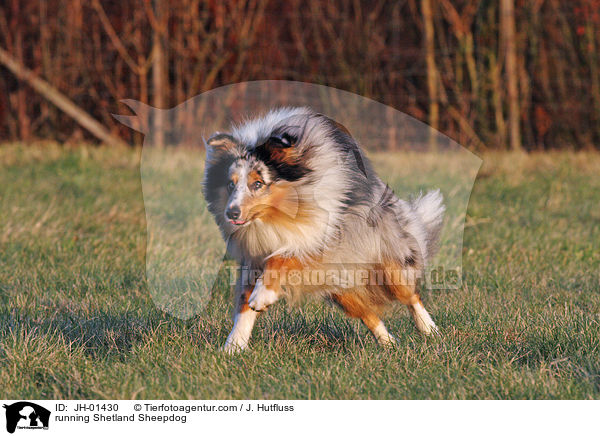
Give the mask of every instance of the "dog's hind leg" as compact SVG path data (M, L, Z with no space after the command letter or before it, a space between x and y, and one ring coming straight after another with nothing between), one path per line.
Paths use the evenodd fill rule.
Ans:
M350 317L359 318L371 332L379 343L380 345L388 346L396 343L395 339L387 330L381 319L377 315L362 298L354 294L348 293L342 294L333 294L332 297L333 301L343 308L344 312Z
M258 314L248 306L248 299L254 287L248 286L244 287L238 286L236 289L236 306L234 314L234 325L223 347L223 351L230 353L234 353L246 349Z
M408 305L408 309L412 316L418 330L425 335L431 335L438 332L438 328L432 319L430 315L424 307L421 300L417 294L418 301L412 304Z
M425 308L417 291L416 282L417 275L415 270L411 270L401 269L401 267L391 264L386 266L386 286L393 297L408 307L417 328L423 335L430 335L438 332L438 328Z

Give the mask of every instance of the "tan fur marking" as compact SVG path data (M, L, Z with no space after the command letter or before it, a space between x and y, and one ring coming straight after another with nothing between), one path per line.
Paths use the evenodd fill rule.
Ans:
M250 219L260 218L268 222L272 225L280 225L292 229L297 228L298 224L305 223L311 216L308 209L303 208L294 189L286 184L281 186L272 185L267 193L254 198L249 198L247 202L242 205L242 213Z
M227 137L217 136L216 138L212 138L208 140L207 144L211 147L216 150L222 151L226 151L234 148L237 144L231 139Z
M390 262L383 265L387 281L386 286L387 291L397 300L406 305L410 305L415 304L420 301L420 300L416 287L416 283L399 283L401 276L397 273L402 270L402 266L395 262Z
M294 147L283 148L275 147L271 147L269 151L270 151L270 155L272 159L281 162L289 164L294 164L297 158L296 153Z
M282 291L281 284L281 275L290 271L291 270L297 270L302 271L303 265L297 258L286 258L275 256L268 259L265 265L265 269L263 273L263 283L270 289L278 293Z
M381 321L381 320L373 309L369 307L369 303L367 302L357 294L346 293L342 294L333 294L332 297L335 302L340 305L348 316L361 319L362 321L369 330L375 334L375 330Z
M241 293L239 297L239 301L237 303L237 309L236 313L242 313L251 309L248 305L248 300L253 290L253 287L246 287Z
M263 182L263 180L259 173L255 170L252 170L248 175L248 185L250 186L257 181Z
M213 140L209 141L209 145L213 146L214 147L219 147L228 146L232 144L233 144L233 142L229 140L221 139L219 140Z

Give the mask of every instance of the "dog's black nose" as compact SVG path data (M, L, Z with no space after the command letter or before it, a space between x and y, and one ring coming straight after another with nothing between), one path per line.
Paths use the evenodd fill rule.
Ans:
M226 215L229 219L236 220L240 217L241 212L239 207L235 206L233 206L226 211Z

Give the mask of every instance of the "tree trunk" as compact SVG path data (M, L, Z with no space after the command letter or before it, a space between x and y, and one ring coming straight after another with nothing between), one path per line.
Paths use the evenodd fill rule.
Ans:
M17 121L19 128L19 133L22 140L27 142L30 138L30 122L27 110L27 101L25 89L20 85L16 93L17 107ZM16 56L16 60L20 63L23 63L23 33L21 23L19 22L20 14L19 7L21 3L17 0L13 0L12 5L13 13L14 15L11 21L11 26L14 33L14 48Z
M501 26L501 36L505 51L505 71L507 79L509 111L509 124L510 146L511 150L520 150L522 147L521 143L520 122L519 96L518 89L518 75L516 53L515 19L514 12L514 0L501 0L500 4Z
M166 109L166 92L167 88L166 73L166 38L168 14L168 0L153 0L156 22L153 28L153 55L154 53L152 68L153 92L153 107L160 109ZM165 139L165 129L163 111L157 111L153 121L153 145L159 148L163 148Z
M425 46L427 77L427 82L429 101L429 126L437 131L439 128L439 108L437 82L437 69L435 61L435 45L434 36L433 13L430 0L421 0L421 6L424 26L425 40L424 39ZM431 131L430 134L429 143L432 148L436 148L436 138L437 132Z

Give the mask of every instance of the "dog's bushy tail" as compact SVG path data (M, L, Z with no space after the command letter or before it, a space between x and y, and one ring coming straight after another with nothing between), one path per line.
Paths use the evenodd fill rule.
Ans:
M444 213L446 209L443 203L443 196L439 189L429 192L414 199L411 203L413 209L421 219L425 229L425 240L427 252L427 258L431 259L438 249L439 239L443 223Z

